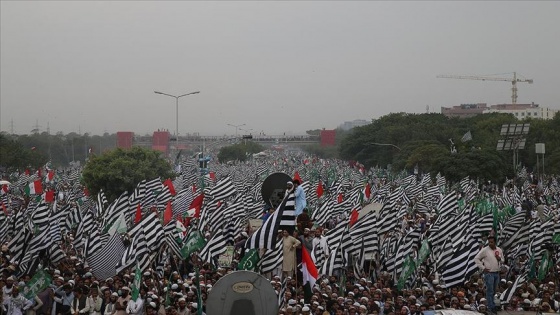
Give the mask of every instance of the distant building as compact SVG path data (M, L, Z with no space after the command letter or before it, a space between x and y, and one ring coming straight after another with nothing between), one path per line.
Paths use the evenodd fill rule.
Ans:
M336 135L336 130L321 130L320 133L320 140L321 146L333 146L335 145Z
M481 114L496 113L505 113L513 115L520 120L528 117L536 119L552 119L558 110L542 107L537 104L532 103L530 104L498 104L489 106L485 103L479 103L475 104L462 104L458 106L448 107L441 107L441 113L448 117L453 117L466 118Z
M153 132L152 143L152 149L155 150L160 151L167 155L169 154L170 133L167 131L155 131Z
M134 133L132 132L119 131L118 133L117 131L117 148L128 149L129 149L133 146Z
M483 112L486 113L508 113L514 115L516 118L521 120L529 117L535 119L544 119L546 120L554 118L554 115L559 111L544 107L541 107L537 104L532 103L530 104L500 104L492 105Z
M487 109L487 103L477 103L475 104L462 104L458 106L448 107L441 107L441 113L447 117L453 117L466 118L481 114Z
M366 120L360 119L356 119L358 120L348 121L347 121L340 125L339 128L347 131L355 127L358 127L367 125L371 123L371 122Z

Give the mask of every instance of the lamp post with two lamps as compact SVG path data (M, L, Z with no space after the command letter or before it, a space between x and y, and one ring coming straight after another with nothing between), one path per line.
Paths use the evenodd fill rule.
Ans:
M178 145L179 141L178 136L179 138L178 123L179 118L178 109L178 102L179 98L186 96L200 93L200 91L197 91L184 94L180 95L177 96L161 92L157 91L154 91L155 94L163 95L175 98L176 100L176 150L178 150Z
M229 124L229 123L226 125L236 128L236 139L238 136L238 131L240 128L241 127L247 125L245 124L237 125Z

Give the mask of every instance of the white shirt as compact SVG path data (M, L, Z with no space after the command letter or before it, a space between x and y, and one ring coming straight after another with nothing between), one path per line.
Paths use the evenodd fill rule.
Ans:
M144 313L143 306L144 302L139 296L135 302L131 298L129 301L126 309L126 313L132 315L143 315Z
M95 299L91 296L88 296L88 302L90 307L89 310L89 314L92 315L100 315L101 313L101 306L103 301L101 297L99 296L98 295Z
M25 311L30 308L33 304L34 303L27 299L21 294L18 294L15 298L11 295L3 303L5 307L7 315L23 315L23 311Z
M500 261L496 260L495 252L498 251L502 261L504 258L502 250L498 247L495 249L491 249L488 245L480 250L478 254L475 256L474 260L477 266L481 269L489 269L490 272L500 272Z
M11 293L13 286L12 284L12 288L7 288L9 287L5 286L2 288L3 292L3 299L2 303L6 302L10 297L11 295Z

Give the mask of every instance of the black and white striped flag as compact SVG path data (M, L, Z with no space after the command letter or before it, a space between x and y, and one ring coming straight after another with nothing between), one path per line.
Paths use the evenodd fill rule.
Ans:
M229 176L228 176L221 180L220 180L212 190L211 194L214 198L216 200L221 200L234 195L237 191L235 186Z
M125 247L118 233L115 233L109 240L105 247L87 259L88 265L91 267L92 271L96 278L101 279L106 279L115 276L117 273L115 269L116 265L122 258L125 251Z
M295 220L295 211L294 204L295 197L292 191L289 195L285 196L282 202L273 214L273 215L268 218L259 229L254 232L246 242L246 248L259 248L274 249L277 241L278 230L284 217L284 212L287 206L291 214L292 212Z
M282 264L283 260L282 248L283 244L283 240L281 237L276 244L276 248L272 250L267 250L266 252L259 261L258 265L260 268L262 274L267 274L265 273L273 272L276 268Z
M199 257L200 257L202 261L209 263L214 264L214 259L217 259L218 256L226 251L226 242L222 230L220 229L215 232L213 236L200 251Z

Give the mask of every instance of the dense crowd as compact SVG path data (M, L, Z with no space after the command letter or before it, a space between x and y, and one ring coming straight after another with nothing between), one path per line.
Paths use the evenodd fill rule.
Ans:
M166 265L164 276L160 279L154 271L143 272L139 296L134 302L131 298L131 289L133 285L134 269L107 279L96 279L87 265L72 256L55 268L46 268L52 279L52 283L36 296L25 298L21 292L33 275L16 276L15 268L9 264L9 247L6 243L2 247L2 264L3 270L0 283L3 306L0 313L11 315L74 315L89 314L93 315L158 314L196 314L199 307L204 311L208 294L219 279L235 270L242 248L238 248L231 267L216 268L208 264L202 265L197 275L191 261L185 260ZM437 275L422 267L420 269L421 276L412 287L398 290L392 275L376 270L376 261L368 261L362 277L349 270L337 276L323 276L318 280L310 298L305 299L301 279L301 273L283 279L281 270L269 275L271 284L277 293L285 292L280 302L279 314L369 314L400 315L424 314L441 309L456 309L476 311L483 313L488 312L482 273L477 273L462 285L449 288L442 286ZM543 280L532 279L518 286L507 304L501 305L499 295L515 284L515 276L528 257L523 257L501 271L501 279L495 300L500 309L509 311L560 312L560 291L557 284L560 265L558 261ZM300 236L296 230L293 236L301 241L301 246L320 241L327 229L320 228L304 228ZM244 233L237 241L241 245L248 234Z
M322 224L315 224L308 211L298 215L295 230L278 234L279 239L289 237L295 250L295 262L286 268L287 257L274 271L264 274L278 295L279 314L328 314L429 315L440 309L466 310L492 314L498 310L560 313L560 277L559 246L554 244L548 250L553 264L544 275L525 275L530 257L522 254L503 262L499 272L500 281L494 298L496 309L488 309L484 274L481 269L461 284L448 285L435 268L432 256L418 266L414 276L402 287L397 284L398 278L394 273L386 271L378 255L369 256L358 269L350 267L338 269L331 275L320 275L310 295L304 291L301 268L303 247L311 254L319 243L323 248L326 235L342 223L352 220L348 212L330 217ZM63 236L60 247L67 257L54 265L47 260L35 270L44 270L48 276L49 283L31 296L25 293L35 274L25 273L9 262L13 254L10 241L3 244L1 255L0 295L2 302L0 315L82 315L205 314L208 295L219 279L239 269L238 264L247 252L246 241L255 230L248 225L244 231L228 244L234 247L234 255L231 265L202 264L196 259L169 258L162 270L146 269L141 274L139 287L135 286L135 269L129 268L110 278L98 279L86 260L80 258L71 244L78 231L74 230ZM404 235L409 232L419 230L424 236L436 222L438 215L435 211L416 211L413 199L405 214L397 219L396 228L385 233L379 241L380 245L392 234ZM519 204L513 207L515 213L527 212L525 224L538 224L545 219L558 225L560 214L556 199L549 199L545 213L542 206ZM275 209L264 208L262 222L271 219ZM498 232L493 230L488 234L484 233L482 244L486 243L486 238ZM210 231L202 231L208 240L211 236ZM536 261L531 264L538 267L540 262ZM378 188L387 183L378 182ZM482 187L483 192L492 187Z

